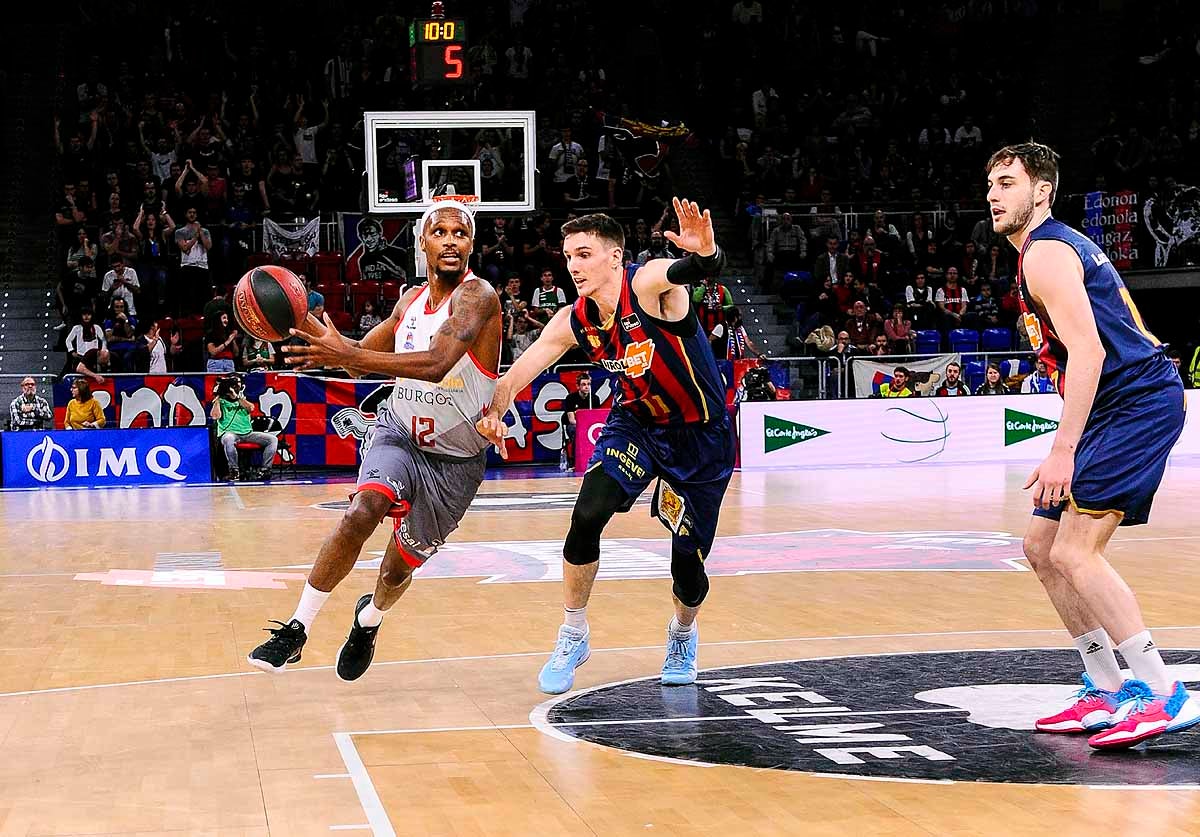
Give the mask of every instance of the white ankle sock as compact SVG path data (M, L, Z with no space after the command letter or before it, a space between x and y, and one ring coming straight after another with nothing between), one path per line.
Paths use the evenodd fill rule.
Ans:
M359 626L366 628L379 626L383 620L386 611L380 610L375 607L373 598L358 614L356 618Z
M1147 683L1156 694L1169 695L1173 686L1173 681L1147 629L1118 644L1118 650L1129 665L1134 677Z
M308 632L312 623L331 593L318 590L306 582L301 598L291 619L300 621L304 626L306 634Z
M697 629L697 623L694 619L691 624L684 626L679 623L677 616L673 616L668 628L670 633L682 635L692 635Z
M1123 677L1116 659L1111 641L1105 630L1101 627L1073 639L1075 646L1081 655L1086 671L1095 686L1106 691L1115 692L1119 690L1123 681Z
M579 608L574 608L564 607L564 624L575 629L588 632L587 609L586 605Z

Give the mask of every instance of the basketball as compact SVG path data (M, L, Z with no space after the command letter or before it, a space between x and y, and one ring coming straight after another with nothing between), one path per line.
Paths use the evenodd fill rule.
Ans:
M273 264L250 269L240 278L234 291L233 308L237 322L246 333L265 341L276 342L286 339L291 328L296 328L306 317L308 310L308 294L301 280L288 269Z

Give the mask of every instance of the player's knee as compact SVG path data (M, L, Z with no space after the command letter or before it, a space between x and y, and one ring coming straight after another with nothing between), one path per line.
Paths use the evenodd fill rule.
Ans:
M1085 553L1075 546L1063 544L1055 542L1048 551L1048 564L1064 574L1070 574L1086 557Z
M709 590L709 580L705 571L703 562L695 555L674 551L672 557L671 570L673 582L673 593L678 600L688 607L698 607L704 600Z
M1031 568L1037 571L1049 565L1051 548L1053 539L1032 533L1026 533L1022 545L1023 552L1030 564Z
M364 537L374 530L392 505L392 500L380 492L366 489L355 494L343 518L343 525L354 531L364 533Z
M579 566L593 563L599 560L600 540L604 524L590 515L581 515L577 514L572 515L572 522L564 543L563 556L568 563Z

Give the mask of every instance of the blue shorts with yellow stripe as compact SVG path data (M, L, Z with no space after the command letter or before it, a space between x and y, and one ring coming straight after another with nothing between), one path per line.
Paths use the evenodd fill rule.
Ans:
M1131 384L1099 393L1075 454L1075 468L1069 502L1077 511L1091 515L1120 514L1122 526L1147 523L1153 499L1164 474L1169 454L1182 432L1185 418L1184 390L1178 375L1165 357L1141 370ZM1046 509L1036 508L1033 515L1057 520L1061 518L1063 505Z
M718 419L707 423L676 426L648 425L621 408L613 408L599 437L588 465L588 472L598 467L622 486L628 499L619 511L628 511L636 499L654 479L658 479L651 510L672 532L677 545L690 554L699 549L701 557L706 557L712 545L724 495L733 471L736 453L731 424L724 410Z

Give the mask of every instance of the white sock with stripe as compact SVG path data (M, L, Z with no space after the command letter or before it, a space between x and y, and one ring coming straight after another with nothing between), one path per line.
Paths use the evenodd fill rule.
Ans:
M1148 630L1144 630L1119 644L1117 649L1129 665L1134 677L1148 684L1156 695L1170 695L1174 683Z
M1087 673L1095 686L1106 691L1115 692L1119 690L1123 681L1123 676L1117 662L1111 640L1105 630L1101 627L1072 639L1081 656Z

